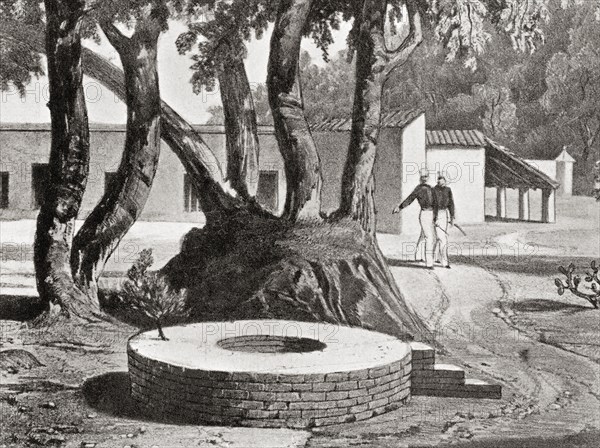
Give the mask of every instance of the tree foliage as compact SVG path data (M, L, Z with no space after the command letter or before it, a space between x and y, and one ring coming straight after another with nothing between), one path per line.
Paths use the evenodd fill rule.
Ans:
M30 51L24 42L14 39L7 39L4 35L0 40L0 89L4 91L9 89L11 85L18 89L21 95L25 95L25 88L34 78L44 75L44 68L40 54ZM43 12L40 2L35 0L3 0L0 4L0 23L8 23L28 25L38 25L42 23Z
M547 90L541 100L547 112L554 118L555 123L572 130L573 136L578 139L582 148L582 158L586 160L591 151L598 148L600 137L600 23L591 10L591 5L587 4L581 7L575 19L570 35L570 44L566 51L555 53L546 68L546 80Z

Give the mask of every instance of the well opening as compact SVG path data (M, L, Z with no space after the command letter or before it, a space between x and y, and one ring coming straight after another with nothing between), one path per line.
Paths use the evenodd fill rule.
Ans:
M324 349L328 346L324 343L315 339L295 337L264 335L248 335L244 336L233 337L220 340L216 344L221 348L233 351L261 353L305 353L325 350Z

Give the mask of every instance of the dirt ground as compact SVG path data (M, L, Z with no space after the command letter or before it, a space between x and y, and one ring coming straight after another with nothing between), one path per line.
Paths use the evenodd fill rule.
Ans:
M473 447L597 447L600 436L600 314L581 299L568 295L558 296L553 282L559 265L573 261L581 270L600 257L600 205L587 197L558 202L559 219L556 224L493 222L475 226L464 226L466 237L452 230L451 268L428 271L412 261L412 238L380 234L381 245L405 298L428 321L443 349L436 354L438 361L456 364L466 369L467 376L495 381L503 384L502 400L486 400L413 397L407 406L367 421L307 431L279 430L180 425L144 420L129 399L125 349L126 339L138 330L123 324L117 326L99 325L82 328L33 329L20 322L3 320L0 335L0 350L22 348L34 354L44 366L3 370L0 377L1 446L132 447L338 447L353 446L376 447L431 446L446 444ZM1 224L2 258L0 308L5 297L33 294L30 263L3 243L27 244L26 238L17 242L17 226L5 222ZM142 246L150 241L161 250L158 263L177 250L179 238L191 225L175 223L168 233L159 231L153 239L147 236L153 229L138 227L128 241ZM120 272L129 266L124 262L112 270Z

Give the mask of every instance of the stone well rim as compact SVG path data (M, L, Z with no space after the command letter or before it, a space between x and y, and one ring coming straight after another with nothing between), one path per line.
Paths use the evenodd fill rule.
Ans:
M315 322L303 322L287 320L241 320L225 322L206 322L167 327L163 330L169 341L161 341L156 330L141 332L131 337L128 342L128 350L138 356L169 366L189 370L235 373L267 373L276 375L321 374L340 372L349 372L386 366L410 354L410 345L392 336L361 328ZM257 334L279 336L297 336L293 331L299 332L301 337L314 339L325 344L323 350L305 352L265 353L228 350L218 345L224 339L247 334L253 330L260 330Z

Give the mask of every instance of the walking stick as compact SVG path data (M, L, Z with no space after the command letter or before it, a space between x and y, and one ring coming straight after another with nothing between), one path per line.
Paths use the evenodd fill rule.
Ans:
M454 224L454 228L455 227L465 236L467 236L466 232L458 225L456 224Z
M467 236L466 232L458 225L456 224L452 225L457 228L464 236ZM448 232L442 228L437 224L434 225L448 235Z

